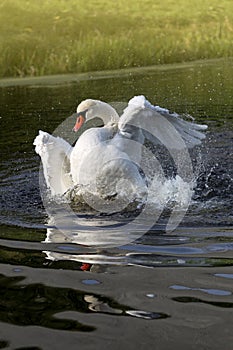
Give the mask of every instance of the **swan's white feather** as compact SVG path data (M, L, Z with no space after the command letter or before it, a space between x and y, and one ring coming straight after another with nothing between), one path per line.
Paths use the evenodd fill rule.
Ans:
M33 144L35 145L35 151L40 155L43 167L43 171L45 179L47 186L51 191L52 195L62 194L68 190L72 185L72 181L70 175L70 153L72 148L70 144L63 139L59 137L55 137L43 131L39 131L39 135L35 139Z
M129 125L132 125L142 129L145 137L154 143L158 143L158 141L168 148L182 148L183 146L181 142L177 142L179 134L185 142L187 147L191 148L201 143L201 142L206 136L201 132L207 129L207 125L201 125L183 120L177 113L170 113L168 109L162 108L158 106L153 106L143 95L134 97L129 101L128 105L120 119L119 124L119 131L124 134L125 130L129 129Z

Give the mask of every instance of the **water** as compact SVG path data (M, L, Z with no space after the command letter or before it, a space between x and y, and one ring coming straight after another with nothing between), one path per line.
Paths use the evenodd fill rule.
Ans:
M222 60L183 66L144 70L130 74L107 76L80 81L69 81L58 84L31 84L23 86L4 86L0 87L1 156L2 160L0 168L1 185L0 282L0 349L77 349L98 349L109 346L115 349L122 347L148 349L171 349L175 347L197 349L228 349L232 343L233 299L232 275L233 255L233 215L232 211L233 197L233 111L232 62ZM109 101L127 101L135 94L144 94L152 102L180 113L188 113L194 116L198 122L209 124L206 142L192 154L197 175L197 183L191 204L181 224L172 232L166 232L166 225L170 214L169 210L164 210L157 225L136 241L111 248L86 247L51 227L47 228L49 220L41 199L39 185L39 159L35 153L32 144L39 129L52 133L61 122L74 112L78 102L86 98L94 98ZM118 233L124 236L124 231L117 226ZM92 224L92 234L96 230Z

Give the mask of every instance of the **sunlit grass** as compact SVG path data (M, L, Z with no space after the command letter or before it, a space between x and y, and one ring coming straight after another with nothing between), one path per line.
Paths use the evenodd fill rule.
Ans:
M15 76L32 76L65 73L74 73L161 64L187 61L206 58L228 57L233 56L233 0L165 0L161 1L145 0L141 2L129 1L91 0L87 1L81 0L1 0L0 5L0 77Z

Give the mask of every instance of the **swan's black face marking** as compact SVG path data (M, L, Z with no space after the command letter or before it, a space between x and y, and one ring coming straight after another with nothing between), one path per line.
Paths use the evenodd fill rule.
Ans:
M71 117L73 117L75 119L79 118L80 116L84 118L85 118L86 121L86 114L88 110L89 109L87 109L83 111L76 113L78 112L73 113Z
M82 117L86 118L86 114L88 110L88 109L85 110L78 113L73 114L77 116L76 117L82 116Z

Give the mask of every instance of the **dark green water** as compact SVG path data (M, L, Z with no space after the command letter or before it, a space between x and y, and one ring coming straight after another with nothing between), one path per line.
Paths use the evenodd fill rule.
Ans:
M233 62L229 60L201 63L185 66L143 70L138 72L93 78L75 82L69 79L61 84L35 84L7 86L0 83L1 162L0 171L1 184L0 241L0 349L77 349L98 349L108 346L113 348L170 349L174 347L197 349L228 349L232 342L233 296L233 209ZM75 111L77 105L82 99L93 98L111 102L117 101L126 102L136 94L143 94L153 103L177 112L192 114L198 122L209 125L206 141L191 156L198 154L199 159L197 185L192 203L181 224L174 232L167 234L164 230L165 213L160 223L136 242L117 248L106 249L102 251L60 240L45 244L48 218L41 200L39 185L39 159L35 153L32 144L39 129L52 133L59 124Z

